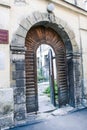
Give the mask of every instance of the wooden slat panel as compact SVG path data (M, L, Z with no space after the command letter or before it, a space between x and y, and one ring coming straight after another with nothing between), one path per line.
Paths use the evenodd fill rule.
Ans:
M58 90L59 98L59 106L60 106L64 105L68 103L68 91L67 78L67 69L65 56L65 52L64 49L66 48L61 48L58 52L58 56L57 54L58 59L57 63L58 69L58 80L59 86Z
M34 95L37 95L37 88L36 84L37 80L36 82L36 76L35 78L36 74L36 70L35 66L36 62L35 64L36 60L35 62L35 56L33 52L28 50L27 52L26 50L25 60L26 58L26 105L27 111L28 113L32 112L37 111L38 106L37 108L38 104L37 103L37 96Z
M59 106L63 105L68 103L68 93L67 76L67 70L66 59L65 54L66 56L65 47L59 35L54 31L50 28L46 28L42 26L38 26L40 27L36 27L29 29L31 30L27 33L26 42L26 46L27 50L25 55L26 69L26 100L27 112L33 112L38 110L38 106L37 93L37 81L36 76L37 78L36 69L37 69L36 66L36 50L41 43L46 43L54 48L54 49L56 56L57 73L58 77L58 86L59 88L58 93L59 99L58 97L59 102ZM31 94L32 92L32 96Z

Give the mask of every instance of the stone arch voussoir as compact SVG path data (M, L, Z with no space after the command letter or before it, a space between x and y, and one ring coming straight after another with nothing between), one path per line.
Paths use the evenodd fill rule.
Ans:
M70 69L73 69L72 72L70 70L70 74L74 74L73 82L73 86L75 90L75 93L78 89L80 92L80 86L79 81L81 81L79 76L78 74L80 70L78 66L80 66L79 63L79 58L77 59L73 53L73 61L69 52L71 49L71 52L73 47L73 52L77 52L78 54L78 47L75 38L74 32L72 30L65 21L59 18L54 16L54 14L50 16L49 17L49 13L47 13L33 12L31 15L26 18L23 19L20 24L18 28L13 37L11 44L11 63L12 68L11 72L12 76L12 85L17 92L16 94L14 90L14 95L15 93L14 99L15 103L14 104L14 119L18 121L23 119L24 120L26 116L26 110L25 87L25 68L25 39L29 30L36 24L39 25L40 22L41 24L41 25L45 23L49 26L46 27L51 27L52 29L52 24L54 28L53 28L56 32L60 31L62 34L63 32L62 39L63 35L67 35L65 39L64 44L66 44L66 47L68 51L68 55L70 56L70 60L72 60L73 68ZM75 101L75 104L77 104L79 98L77 97L78 95L74 97ZM76 81L78 81L78 87L76 82ZM20 88L21 85L21 90ZM70 48L69 46L70 44ZM19 88L19 92L18 90ZM21 91L22 89L22 93ZM72 87L72 84L71 85Z
M75 35L71 28L72 27L68 27L70 26L63 20L57 17L54 19L56 19L55 23L59 26L60 26L60 28L64 30L67 34L68 35L72 45L73 50L73 52L75 48L75 52L77 50L78 51L79 50L75 39Z
M36 24L36 23L43 22L45 21L50 23L50 22L54 24L57 24L59 27L60 28L64 30L67 34L68 35L72 45L73 50L74 52L74 49L78 51L78 47L76 42L75 39L75 35L74 33L65 21L53 15L53 18L51 15L50 20L48 16L50 14L46 13L40 13L39 11L35 11L37 12L34 12L26 18L22 20L17 31L16 32L16 33L12 42L12 46L14 44L18 46L24 46L25 44L25 38L27 34L27 33L30 29L30 28Z

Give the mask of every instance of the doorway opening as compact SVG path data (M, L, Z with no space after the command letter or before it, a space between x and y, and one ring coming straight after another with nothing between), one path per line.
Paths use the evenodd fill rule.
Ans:
M50 47L48 55L45 56L44 59L49 61L50 75L50 80L51 86L50 84L51 91L50 96L51 94L51 102L55 107L57 103L58 105L58 107L66 106L68 104L74 106L74 99L73 76L73 69L72 58L68 58L70 59L68 60L66 52L67 48L64 43L59 34L49 27L47 28L43 26L35 26L37 27L32 27L27 34L26 38L25 47L26 45L25 62L26 81L26 105L27 113L36 112L38 111L38 95L37 76L37 71L39 71L40 74L43 74L42 69L38 70L37 70L37 64L37 63L41 65L39 66L41 67L42 65L42 60L40 64L39 62L39 60L36 53L39 46L40 49L39 49L41 52L41 48L40 46L44 44L49 45ZM52 80L54 81L51 75L53 72L52 68L54 68L52 64L55 58L56 61L55 63L56 65L56 77L58 89L57 93L58 99L57 101L53 99L55 99L55 93L53 85ZM45 80L44 76L40 75L42 79L41 80L43 79ZM52 55L54 49L55 54L53 57ZM40 54L41 59L42 58L42 54ZM46 75L47 70L44 74ZM71 65L72 63L72 67ZM40 80L38 81L40 82ZM51 60L48 60L49 59Z
M56 65L55 54L51 46L44 44L42 44L38 47L37 52L37 79L38 95L38 108L39 112L43 112L52 111L58 106L58 87L57 80L56 69Z

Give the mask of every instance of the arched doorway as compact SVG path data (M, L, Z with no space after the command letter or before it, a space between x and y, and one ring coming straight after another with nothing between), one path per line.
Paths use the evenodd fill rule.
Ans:
M37 49L37 80L38 96L38 112L41 113L47 112L55 110L58 105L58 88L56 76L56 67L55 54L52 48L53 47L48 46L50 45L45 44L41 44Z
M82 97L81 93L82 87L81 83L82 79L81 74L82 70L81 61L81 55L80 55L78 46L76 41L75 34L71 28L64 20L59 18L60 17L50 17L50 19L49 20L48 13L34 12L33 13L22 20L17 30L13 36L11 43L10 49L11 55L10 59L11 71L11 86L13 87L14 101L14 118L17 122L25 119L27 115L26 112L26 101L27 103L26 96L26 80L27 76L25 74L26 71L25 66L25 52L28 53L27 47L25 47L25 40L27 40L28 36L29 33L32 28L40 25L49 30L49 28L52 30L53 34L63 40L59 40L61 41L65 49L65 56L67 68L68 68L67 73L68 94L69 104L73 106L74 107L79 107L80 104L81 106L82 101ZM29 41L27 45L28 46L30 46L29 53L31 50L31 55L29 56L33 56L33 52L35 52L36 47L33 46L36 45L37 45L37 49L40 44L37 38L37 42L34 44L29 45ZM52 37L51 37L50 33L44 38L46 38L48 44L54 49L54 44L50 44L47 39L51 39L51 43L56 39ZM59 97L59 106L61 106L61 104L60 102L62 101L61 96L62 98L62 92L61 92L59 87L58 86L59 90L58 93ZM33 103L35 103L38 109L37 102L38 100L35 102L35 98L37 99L37 95L36 94L33 98L29 98L30 102L31 102L32 99ZM55 50L57 50L57 49L56 45L57 45L55 42ZM32 88L32 90L35 89L37 93L37 89ZM30 43L33 43L32 38ZM60 52L59 51L55 51L55 53L57 54L56 52ZM62 86L61 84L60 82L60 86ZM32 34L35 34L35 30L34 33ZM32 104L33 105L35 106L35 104ZM34 48L34 50L31 49ZM55 57L58 58L58 57L59 56ZM41 39L41 34L40 37ZM58 84L59 86L59 81Z
M63 105L69 104L69 94L70 90L68 84L68 67L66 55L66 48L61 38L54 30L49 27L47 28L43 26L35 26L37 27L32 27L27 34L25 42L26 49L25 58L25 64L26 82L26 105L27 113L32 112L38 111L38 101L37 84L37 74L36 69L37 71L36 58L36 51L39 45L40 46L42 44L46 44L50 45L53 49L55 53L56 61L57 72L58 90L58 99L59 107ZM73 96L73 91L72 94Z

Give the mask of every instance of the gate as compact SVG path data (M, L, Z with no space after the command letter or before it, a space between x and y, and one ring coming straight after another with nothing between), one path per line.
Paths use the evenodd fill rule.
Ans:
M58 57L57 64L58 70L57 74L58 78L58 97L59 107L62 107L60 106L65 105L69 103L69 95L68 97L69 92L68 88L67 79L68 78L67 75L68 75L67 72L68 71L67 68L66 57L66 53L65 48L60 47L60 49L58 49L57 59Z
M48 53L49 65L49 79L50 91L51 103L55 106L56 106L55 97L55 91L54 80L54 76L53 63L53 59L52 50L50 49Z
M36 52L38 47L42 44L46 44L50 45L53 49L55 53L56 66L57 70L57 74L58 90L58 99L59 107L60 107L69 103L69 87L67 82L68 72L68 68L66 58L66 49L62 40L61 39L61 38L53 29L44 27L42 26L39 26L31 28L27 34L26 39L25 45L26 47L25 61L26 63L25 67L26 69L26 104L27 112L34 112L38 111L38 100L37 83L37 74L36 57ZM54 82L52 78L53 72L52 53L50 50L50 72L50 82L52 86L51 87L52 91L51 96L51 101L54 106L55 104L55 99L54 86Z
M37 112L38 110L38 102L37 97L38 99L37 94L37 80L35 76L36 74L36 66L35 68L36 62L36 57L34 52L32 51L28 51L27 49L25 57L26 61L25 60L26 66L26 103L27 113L32 112Z

